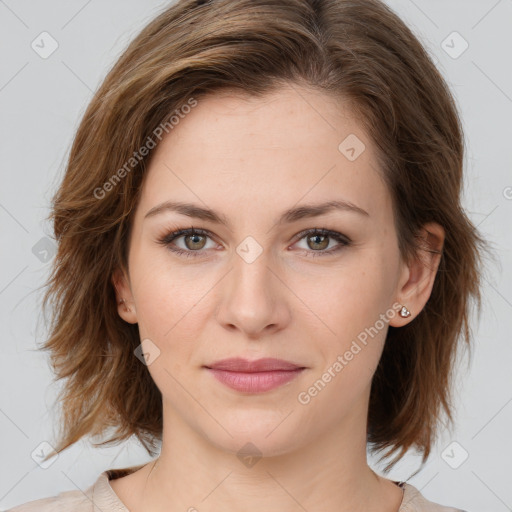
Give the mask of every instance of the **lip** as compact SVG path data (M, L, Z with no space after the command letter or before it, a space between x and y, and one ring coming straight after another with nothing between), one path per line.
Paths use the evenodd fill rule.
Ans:
M252 361L242 358L230 358L221 360L215 362L210 365L206 365L207 368L237 372L251 373L254 372L263 372L283 370L295 370L303 367L297 364L284 360L272 358L263 358Z
M276 388L290 381L298 376L306 368L285 360L269 358L264 358L252 361L241 358L231 358L218 361L205 367L219 381L234 390L249 393L256 393L268 391Z

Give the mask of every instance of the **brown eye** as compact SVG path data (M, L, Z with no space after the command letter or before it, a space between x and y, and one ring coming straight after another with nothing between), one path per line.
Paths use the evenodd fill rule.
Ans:
M184 241L187 248L191 250L198 250L203 249L206 243L206 237L202 235L198 234L190 234L192 235L188 235L184 236Z
M297 235L296 238L298 242L305 240L306 247L301 247L307 257L327 256L332 255L351 245L352 241L346 236L338 232L325 229L316 228L312 229L306 230ZM338 242L334 246L328 249L327 249L332 241Z
M211 239L209 232L196 228L189 228L172 232L159 239L158 242L166 247L171 251L177 254L188 257L193 257L204 256L207 249L206 244L207 245L209 238L214 246L215 245Z
M307 237L308 242L308 246L312 249L321 250L323 250L328 247L329 243L329 236L315 234ZM311 243L309 242L312 241Z

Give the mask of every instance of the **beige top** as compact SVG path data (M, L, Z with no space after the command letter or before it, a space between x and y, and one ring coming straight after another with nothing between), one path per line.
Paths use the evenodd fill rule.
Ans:
M36 500L14 507L6 512L129 512L128 508L123 504L110 485L109 481L129 474L144 466L140 465L122 469L107 470L99 475L95 483L83 492L79 490L65 491L56 496ZM398 512L465 512L459 509L442 506L425 499L415 487L405 482L393 482L403 489L403 498Z

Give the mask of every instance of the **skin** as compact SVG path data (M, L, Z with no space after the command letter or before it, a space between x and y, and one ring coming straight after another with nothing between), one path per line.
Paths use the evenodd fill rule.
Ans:
M151 462L132 474L110 482L112 487L131 512L230 510L294 512L298 510L397 512L403 497L400 487L370 470L366 457L366 422L371 381L384 347L387 323L306 406L298 402L298 394L309 389L363 331L376 323L382 313L395 311L388 324L399 328L416 318L430 296L440 258L426 253L407 265L400 257L393 220L391 196L378 174L375 147L350 111L348 104L302 86L291 84L258 99L227 92L206 97L163 139L154 152L133 222L129 250L129 272L119 269L111 276L121 303L118 313L126 322L138 323L142 339L149 338L161 353L147 368L163 396L164 427L161 454L155 467ZM253 360L262 357L282 358L307 367L297 378L276 389L258 394L239 393L218 382L203 365L234 355ZM280 225L274 221L289 207L344 199L367 211L368 217L351 211L336 211ZM228 219L230 227L188 217L169 210L144 219L151 208L167 200L189 202L218 211ZM183 236L172 243L183 250L203 252L196 258L177 255L157 240L173 230L194 227L211 232L205 239ZM297 240L296 235L309 228L325 228L349 237L353 243L332 254L324 252L341 244L331 237L325 243L309 234ZM366 149L352 162L337 147L351 133L364 142ZM235 251L247 236L253 237L264 251L250 264ZM235 455L248 441L264 456L249 468ZM427 224L424 233L434 250L442 247L445 232L438 224ZM393 308L395 303L406 305L413 315L402 319Z

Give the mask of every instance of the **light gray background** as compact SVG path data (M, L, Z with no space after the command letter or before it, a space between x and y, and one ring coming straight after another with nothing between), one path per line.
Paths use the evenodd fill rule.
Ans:
M43 441L50 441L56 418L53 409L57 390L44 354L34 351L35 343L44 340L44 326L40 319L40 294L35 290L43 284L49 269L53 249L46 238L52 231L44 221L51 195L61 176L76 127L94 91L127 44L145 24L167 5L159 0L57 1L0 0L0 110L1 171L0 204L1 245L0 306L2 339L0 349L0 510L66 490L87 488L104 469L144 463L149 458L136 441L100 451L84 440L60 455L50 467L43 469L30 456ZM482 0L462 1L391 0L387 3L396 10L430 51L452 89L461 111L467 138L465 206L471 219L494 245L502 265L489 264L485 278L483 315L474 324L475 350L473 359L460 361L456 400L457 428L451 435L446 431L423 471L409 480L429 499L470 511L512 511L512 437L511 331L512 305L512 234L509 226L512 210L511 136L512 96L512 0ZM52 55L43 60L30 45L44 30L50 33L60 46ZM447 55L442 42L456 30L470 46L457 59ZM419 465L419 458L412 453L387 476L399 480L406 480ZM456 52L462 48L459 37L450 36L448 43ZM461 463L466 451L469 456L457 469L450 467Z

